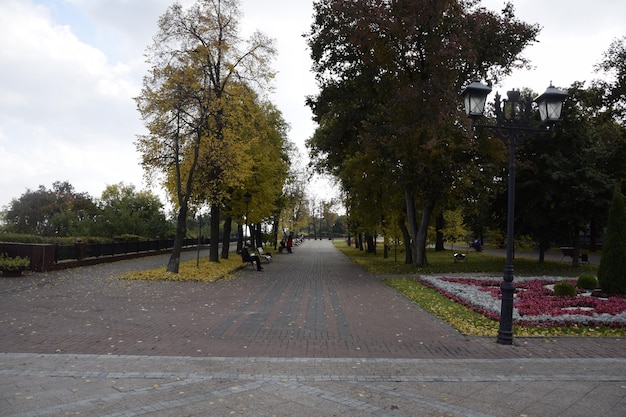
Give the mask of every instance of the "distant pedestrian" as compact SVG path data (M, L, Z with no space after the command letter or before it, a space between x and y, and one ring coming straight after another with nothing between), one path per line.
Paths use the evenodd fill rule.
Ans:
M292 234L290 234L287 240L287 245L286 245L288 254L289 253L292 253L293 239Z

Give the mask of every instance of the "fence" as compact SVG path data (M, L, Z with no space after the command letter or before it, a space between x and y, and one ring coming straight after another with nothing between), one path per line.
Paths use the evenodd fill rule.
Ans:
M70 245L48 244L0 243L0 252L12 257L18 256L30 258L31 262L29 270L41 272L87 265L166 253L171 252L175 240L154 240L150 241L99 243L86 243L78 242ZM183 243L183 250L198 248L198 239L185 239ZM200 247L210 244L210 240L206 239L200 243Z

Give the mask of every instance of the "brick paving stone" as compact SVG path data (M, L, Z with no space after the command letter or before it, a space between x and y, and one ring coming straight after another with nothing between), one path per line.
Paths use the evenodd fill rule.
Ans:
M622 416L626 401L626 341L622 338L516 338L515 346L500 346L491 338L465 337L380 282L337 251L329 241L306 241L291 254L277 254L262 274L245 267L233 280L210 283L138 282L117 280L120 273L166 265L166 255L0 280L0 416L88 415L133 416L200 416L205 415L298 416L520 416L578 416L589 415Z
M121 272L143 269L165 264L167 255L39 274L32 274L24 279L3 280L0 290L0 352L117 354L121 355L335 357L427 358L590 357L626 357L625 340L620 338L516 338L516 346L505 347L494 344L490 338L465 337L410 302L350 261L327 241L309 241L296 248L292 254L275 254L273 263L267 264L264 274L243 268L234 280L211 283L139 282L117 280Z

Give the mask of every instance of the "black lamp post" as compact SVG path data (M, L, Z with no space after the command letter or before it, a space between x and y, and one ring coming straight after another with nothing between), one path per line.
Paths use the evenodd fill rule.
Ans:
M478 81L474 81L465 88L461 94L464 100L466 115L473 119L474 127L485 128L491 130L508 146L509 154L508 200L507 215L507 248L506 261L501 288L502 301L501 305L500 324L497 341L500 344L511 345L513 341L513 304L515 288L513 283L514 275L513 263L514 253L514 216L515 194L515 154L516 146L520 144L531 135L546 130L532 127L533 110L532 106L533 102L529 96L521 97L520 92L515 90L507 92L507 99L501 100L498 93L495 98L495 107L496 125L477 125L476 121L483 115L487 95L492 91L490 87ZM562 105L568 94L550 85L546 91L534 100L537 106L542 122L547 123L548 129L556 122L560 120Z
M247 244L247 237L246 232L248 228L248 212L249 204L251 201L251 196L250 192L246 192L244 195L244 201L246 204L245 224L244 237L244 246L248 245Z

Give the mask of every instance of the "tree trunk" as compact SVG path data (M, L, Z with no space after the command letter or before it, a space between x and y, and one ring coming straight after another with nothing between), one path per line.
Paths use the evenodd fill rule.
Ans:
M371 253L375 254L376 252L376 245L375 238L372 234L366 233L367 253Z
M590 225L590 245L589 250L592 252L596 252L598 248L597 239L597 224L595 220L591 220Z
M277 250L278 244L278 235L279 219L279 215L278 213L274 215L273 222L273 246L274 250Z
M389 257L389 247L387 244L387 237L384 233L383 238L383 258L386 259Z
M541 242L540 240L539 245L539 263L544 263L545 261L545 253L549 246L550 245L546 242Z
M418 266L417 263L417 253L415 243L416 245L415 239L417 235L417 225L416 218L415 201L414 194L413 190L406 186L405 191L405 200L407 216L408 227L408 231L411 237L410 242L410 249L412 262L414 266Z
M405 256L405 264L413 264L412 259L411 242L411 238L408 230L405 223L404 218L398 220L398 225L402 233L403 237L404 248Z
M580 240L579 233L577 230L574 234L573 239L573 246L574 248L572 258L572 265L577 268L580 264Z
M422 213L421 222L418 229L414 245L415 247L416 258L414 258L414 265L424 267L428 265L426 251L426 242L428 227L433 210L434 210L435 204L434 200L425 197L422 202Z
M187 208L186 204L181 206L177 217L176 228L176 232L172 252L169 259L167 267L167 272L177 273L179 272L180 256L184 239L185 239L187 228L186 229L187 212Z
M261 223L257 223L256 225L255 223L255 228L256 234L255 232L256 243L256 247L263 247L263 240L262 225Z
M445 226L443 211L440 211L436 218L436 238L435 251L445 251L444 242L444 238L442 230Z
M218 204L211 205L211 234L210 249L209 258L211 262L219 262L219 243L220 239L219 228L220 208Z
M244 233L244 225L243 225L239 223L237 225L238 234L237 245L237 253L240 253L243 247L244 241L243 243Z
M229 255L230 245L230 236L232 228L232 218L229 216L227 216L224 222L223 232L221 257L223 259L228 259Z

